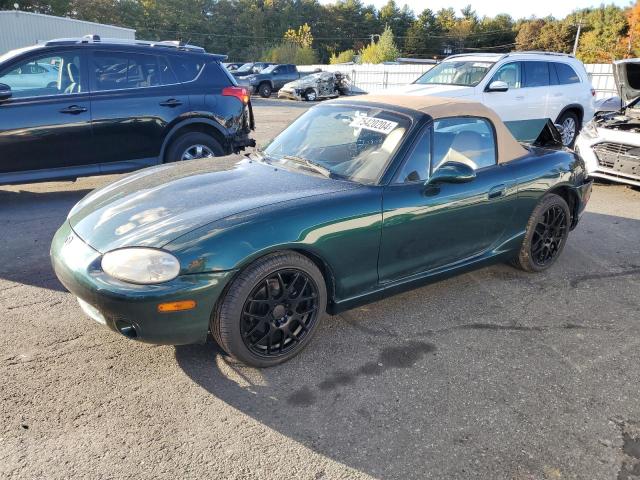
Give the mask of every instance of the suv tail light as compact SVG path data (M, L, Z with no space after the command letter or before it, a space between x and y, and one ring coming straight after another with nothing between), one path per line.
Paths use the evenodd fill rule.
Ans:
M596 90L593 88L591 88L591 92L592 96L596 96Z
M223 88L222 93L223 96L230 96L234 97L238 99L245 105L249 104L250 96L249 92L246 88L235 86L231 86Z

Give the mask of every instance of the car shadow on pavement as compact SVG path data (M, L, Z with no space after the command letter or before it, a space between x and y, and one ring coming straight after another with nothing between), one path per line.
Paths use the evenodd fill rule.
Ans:
M640 270L635 251L621 248L637 237L640 220L587 212L555 267L536 276L499 264L417 289L323 320L313 341L299 356L280 366L258 370L242 365L225 355L211 339L207 344L175 347L175 359L183 371L207 392L268 428L346 466L378 478L543 478L550 471L580 477L594 471L593 478L605 478L604 469L616 467L599 461L605 454L602 445L588 440L609 435L608 416L630 408L624 397L633 402L636 374L625 367L613 368L606 363L633 346L637 334ZM216 422L216 412L206 412L200 421ZM617 391L614 399L606 392ZM312 479L315 472L303 472Z
M54 275L49 257L50 242L55 232L64 221L70 209L91 190L83 189L71 190L52 191L0 190L0 258L0 285L5 281L60 291L65 290Z

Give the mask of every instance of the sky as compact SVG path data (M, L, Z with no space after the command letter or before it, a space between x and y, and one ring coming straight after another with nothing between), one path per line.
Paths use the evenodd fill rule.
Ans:
M406 2L418 15L424 8L429 8L434 11L444 8L452 7L458 12L467 5L471 4L474 9L481 16L494 16L500 13L508 13L515 19L532 16L541 17L552 15L557 18L562 18L576 9L598 6L603 3L608 4L613 3L619 6L625 7L631 4L631 0L615 0L611 1L593 0L480 0L474 1L470 0L394 0L401 8ZM388 0L363 0L364 5L373 4L378 8L386 4ZM333 0L321 0L321 3L333 3Z

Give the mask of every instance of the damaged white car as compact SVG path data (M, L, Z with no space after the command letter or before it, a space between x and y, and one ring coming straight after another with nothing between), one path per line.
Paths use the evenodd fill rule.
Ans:
M284 85L278 92L278 98L282 98L296 100L315 101L320 99L335 98L341 95L345 95L349 93L349 77L338 72L316 72Z
M640 186L640 59L630 59L614 62L613 67L614 76L620 97L622 101L622 108L616 111L600 114L584 126L576 142L575 148L585 161L589 175L635 186Z

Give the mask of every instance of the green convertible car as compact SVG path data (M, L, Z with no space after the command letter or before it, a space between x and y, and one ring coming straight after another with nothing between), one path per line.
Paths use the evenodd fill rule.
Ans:
M129 338L160 344L204 343L209 332L228 354L250 365L264 367L283 362L301 351L308 344L325 312L336 313L399 291L494 262L508 261L527 271L543 271L556 261L590 197L591 183L586 180L584 163L575 153L556 147L558 134L548 123L535 144L519 144L492 111L477 103L440 98L367 95L323 103L308 110L265 148L234 162L217 158L188 161L143 170L89 194L73 208L52 241L51 256L55 272L66 288L76 295L86 315Z

